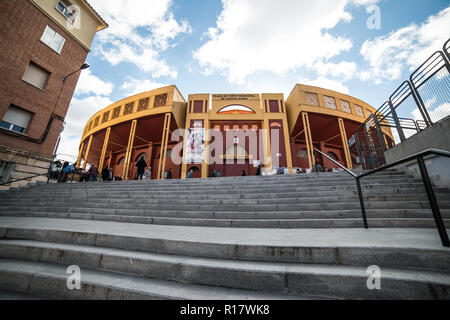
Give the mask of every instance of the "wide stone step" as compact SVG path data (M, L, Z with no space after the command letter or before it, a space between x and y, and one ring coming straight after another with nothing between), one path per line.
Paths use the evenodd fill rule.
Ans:
M192 284L279 294L285 294L305 296L326 296L333 292L334 297L352 299L447 299L450 295L447 289L450 285L450 274L444 273L407 270L382 269L383 290L368 290L366 268L360 267L316 265L242 261L191 257L148 253L107 248L29 241L0 241L0 257L9 259L0 259L0 270L5 269L11 274L13 262L26 261L28 266L38 262L48 264L65 266L77 263L81 269L83 283L85 269L126 274L145 278L160 279ZM9 264L9 268L4 266ZM23 272L23 268L18 269Z
M83 202L110 203L138 201L173 201L174 197L172 194L164 193L157 194L150 192L141 193L91 194L72 194L61 197L56 197L50 194L46 194L41 196L32 195L22 196L15 195L5 196L0 198L2 204L16 203L25 200L29 202ZM230 192L215 195L209 194L203 194L177 193L176 199L182 201L198 201L209 200L219 198L223 200L260 199L277 199L281 202L285 199L291 199L295 198L299 199L331 197L358 196L358 193L355 187L355 190L350 190L340 189L329 191L285 192L287 193L264 193ZM397 196L413 198L417 196L422 197L427 194L424 189L410 189L404 188L402 189L381 189L368 192L363 191L364 198L376 196L378 197L387 196ZM438 199L446 199L450 197L450 193L445 189L435 189L435 194Z
M99 199L93 198L82 200L71 200L58 198L45 201L30 201L25 198L19 202L10 200L2 201L2 206L33 206L74 207L96 208L111 207L125 209L137 208L138 203L141 209L144 206L155 206L159 207L168 203L172 205L213 205L217 206L244 205L270 205L303 204L326 203L339 203L360 201L358 196L342 196L310 197L302 196L304 197L288 198L248 199L238 198L240 199L180 199L176 197L170 200L153 198L135 199L130 199L126 200L120 199ZM388 195L368 195L364 196L364 200L368 202L375 201L394 201L398 200L405 201L427 201L428 197L423 194L392 194ZM442 194L438 196L441 203L450 202L450 194Z
M74 204L73 206L56 203L48 203L41 206L37 205L30 205L19 203L9 206L5 205L0 207L0 211L9 212L20 210L21 211L75 212L86 213L105 213L118 212L118 210L152 210L175 211L197 211L202 212L206 211L213 212L234 211L238 212L269 211L312 211L317 210L321 211L326 210L352 210L361 209L359 199L350 199L346 202L318 201L311 201L310 203L297 201L297 203L287 204L226 204L218 205L197 203L199 204L156 204L152 205L139 203L135 204L114 204L113 208L102 204ZM380 201L366 201L364 206L368 209L393 209L397 208L406 209L427 209L431 207L428 201L378 200ZM450 201L439 201L439 205L441 209L450 209Z
M356 185L355 179L335 179L335 181L328 179L320 180L313 179L306 181L295 181L290 183L282 182L269 184L264 181L252 184L243 182L232 184L197 184L193 185L189 184L164 184L156 186L150 183L143 182L139 182L135 184L118 184L114 182L108 183L89 183L67 184L51 185L51 188L46 185L42 185L30 188L30 190L37 190L49 192L76 191L85 190L89 190L93 191L98 190L122 190L126 189L141 190L150 190L154 189L163 190L193 190L242 189L273 188L278 188L281 186L285 188L292 187L303 187L347 185L350 186ZM366 180L360 181L363 185L404 183L423 184L422 179L414 179L396 178L398 179Z
M287 194L294 193L308 194L312 192L353 192L355 195L357 191L355 184L350 186L338 186L300 187L286 188L281 186L275 189L264 188L248 189L239 188L228 190L205 190L201 192L195 192L191 190L182 189L175 191L152 190L146 189L141 190L135 189L113 190L106 190L66 191L62 190L58 193L32 189L19 192L11 192L0 196L1 199L31 197L38 198L62 198L85 197L106 197L110 198L121 197L139 197L143 196L168 197L173 196L174 194L182 196L198 196L209 197L226 195L234 196L247 195L252 198L255 195L267 197L282 197ZM409 184L379 185L370 185L362 186L363 194L383 191L387 192L394 193L398 190L413 190L423 190L422 193L426 193L422 184ZM436 192L450 193L449 189L436 188Z
M338 196L347 195L359 195L356 186L353 188L347 188L333 187L325 188L298 188L278 190L275 192L268 190L249 191L245 190L234 190L225 192L209 192L204 194L200 194L188 192L177 192L177 198L205 199L209 199L216 196L226 199L243 198L248 199L261 198L262 193L265 198L280 198ZM77 200L84 200L94 198L108 197L112 200L121 199L140 199L144 198L173 199L173 195L166 192L145 190L147 191L137 192L125 190L122 192L110 192L68 193L64 195L64 199ZM363 188L363 194L376 195L407 194L426 194L424 187L402 187L380 186L377 188L373 187L367 188ZM43 193L38 196L32 193L27 193L23 192L21 195L17 194L11 194L0 196L0 201L12 201L21 200L25 197L30 200L40 200L44 201L59 198L50 193ZM450 190L445 188L434 188L435 195L443 195L450 194Z
M56 213L36 212L15 212L6 214L0 213L0 216L35 217L90 220L148 224L162 225L185 226L217 227L224 228L283 228L287 229L332 228L360 228L364 227L363 221L361 217L351 218L343 218L339 217L333 218L294 219L282 219L275 217L268 219L225 219L215 218L211 219L199 218L159 217L145 216L116 215L96 214ZM378 218L368 218L368 223L371 228L436 228L436 224L430 213L426 217ZM450 212L443 216L445 225L450 227Z
M354 180L354 178L347 174L313 174L309 175L288 175L264 177L258 177L254 176L242 177L217 178L195 179L184 179L162 180L146 180L138 181L134 180L122 181L115 181L114 185L124 185L128 186L139 185L143 183L156 186L176 184L177 185L202 185L219 184L228 185L232 184L259 183L263 181L268 184L275 184L295 181L324 180ZM385 180L403 178L409 179L415 177L411 175L402 173L395 173L393 174L376 174L367 178L363 178L363 180L370 179L387 179ZM53 187L51 183L49 187ZM44 185L41 182L40 185Z
M303 299L296 296L269 294L253 291L221 288L217 287L187 284L171 281L132 276L116 273L94 270L83 268L81 290L68 290L67 285L67 265L8 259L0 259L0 288L35 295L39 295L57 299L80 300L169 300L205 300L209 299L222 300L268 300L291 299Z
M0 217L0 239L11 240L28 240L103 247L152 253L235 260L278 262L358 266L378 265L388 268L443 270L450 271L450 249L442 247L437 230L427 229L255 229L165 226L109 222L56 219L9 217Z
M332 219L360 219L362 215L360 208L355 210L335 210L313 211L306 211L244 212L219 212L177 211L145 210L110 210L108 213L103 211L94 213L72 213L53 211L23 211L19 210L9 211L0 211L0 216L50 217L51 218L64 218L94 220L110 219L115 222L114 217L118 219L123 219L122 222L130 222L130 219L135 219L137 223L148 223L154 218L171 218L186 219L209 220L269 220ZM431 209L396 209L387 210L383 209L368 209L366 213L369 219L396 218L401 219L406 218L419 219L432 217L432 213ZM440 209L443 218L450 218L450 209Z

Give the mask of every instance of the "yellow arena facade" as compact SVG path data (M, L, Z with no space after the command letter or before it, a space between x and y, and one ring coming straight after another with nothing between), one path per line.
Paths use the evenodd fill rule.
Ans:
M369 116L376 112L374 108L359 99L327 89L297 84L287 99L281 93L243 94L191 94L186 101L175 85L144 92L121 100L103 109L92 116L85 126L79 148L77 167L85 170L87 165L96 165L100 171L106 167L112 169L115 178L121 180L136 179L138 160L144 159L151 172L151 179L165 179L169 170L173 179L204 178L215 176L229 177L245 175L310 172L316 162L329 171L339 167L314 149L318 150L350 169L360 166L358 154L349 147L348 141ZM395 141L389 128L383 128L386 145L393 146Z

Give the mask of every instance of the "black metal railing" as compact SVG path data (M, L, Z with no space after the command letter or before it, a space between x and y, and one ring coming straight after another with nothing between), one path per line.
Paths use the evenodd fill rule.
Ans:
M369 228L367 218L360 180L374 174L397 166L409 162L416 161L418 165L433 215L434 220L443 246L450 247L450 241L440 210L427 169L424 158L428 156L435 155L450 158L450 152L434 149L430 149L410 156L393 163L371 171L360 174L355 173L346 168L335 160L330 157L319 150L315 149L314 150L334 163L356 179L357 186L360 203L364 226L367 230Z
M32 179L39 177L47 177L47 183L55 182L60 183L65 182L69 182L66 177L70 176L70 182L74 182L75 175L80 175L80 177L83 175L82 170L72 167L68 170L65 170L62 166L56 166L56 162L51 162L48 169L46 173L36 174L31 175L24 178L12 180L2 183L0 183L0 186L10 186L15 183L25 181L29 181Z
M450 38L444 45L442 50L434 53L412 73L408 80L403 82L376 112L368 117L364 123L356 130L354 135L350 140L355 146L353 151L359 153L360 159L362 154L366 154L371 159L377 158L376 168L386 164L384 154L380 154L377 150L387 151L393 145L403 142L417 133L450 116L449 104L450 100ZM357 137L368 137L362 140L371 142L369 144L360 142ZM374 162L369 160L369 167L363 163L364 169L373 169L370 165ZM375 140L372 136L379 136Z

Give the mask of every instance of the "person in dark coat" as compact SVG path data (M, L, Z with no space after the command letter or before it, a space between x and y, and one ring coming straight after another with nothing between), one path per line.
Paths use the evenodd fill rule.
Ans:
M106 182L110 180L110 172L108 168L109 167L104 167L106 168L103 168L101 172L102 179L105 183Z
M136 167L138 168L137 171L136 180L142 180L145 172L145 167L146 169L147 165L143 157L142 156L138 162L137 161Z
M247 176L246 172L244 171L246 170L242 170L241 172L241 176Z
M172 168L170 168L167 174L167 179L173 179L173 173Z
M258 170L257 168L256 176L261 176L261 165L258 165Z
M89 170L88 172L90 177L89 180L89 181L93 182L92 181L96 182L97 180L98 168L94 165L92 165Z

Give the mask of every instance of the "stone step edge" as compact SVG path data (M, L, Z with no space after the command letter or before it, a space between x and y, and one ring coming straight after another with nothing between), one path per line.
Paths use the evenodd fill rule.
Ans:
M339 246L304 246L300 244L295 247L272 245L259 245L228 243L192 241L120 235L114 234L104 234L97 232L87 232L56 230L37 228L4 228L0 228L0 239L11 240L30 240L105 247L126 250L177 255L183 255L207 258L216 258L234 260L278 262L289 262L315 264L333 264L354 265L362 260L373 262L375 256L378 263L384 255L396 251L396 258L402 257L398 261L403 265L407 263L411 266L423 267L415 254L419 252L436 253L440 256L446 256L450 255L450 250L439 247L427 249L411 246L406 247L398 246L363 246L359 247ZM450 258L446 258L445 265L442 269L448 269ZM432 265L437 269L441 269L437 267L435 260ZM412 253L415 259L410 260ZM269 257L266 253L272 253ZM376 256L378 252L382 256ZM429 263L428 259L424 262Z
M126 299L135 300L139 299L166 300L207 300L213 297L219 300L265 300L288 299L303 299L300 297L285 295L269 294L246 290L231 289L200 285L179 283L172 281L146 278L117 273L94 270L83 268L82 273L81 290L68 290L67 285L67 266L57 264L8 259L0 259L0 287L19 292L36 295L44 295L51 298L77 300L121 300Z
M116 272L151 278L155 278L162 275L160 268L170 272L175 271L171 267L177 270L181 268L187 271L189 267L195 269L188 272L179 272L177 276L169 274L164 280L172 280L202 285L227 286L227 282L208 283L208 280L202 281L202 275L205 276L205 272L220 272L223 276L226 272L231 278L234 272L246 273L250 276L257 274L259 279L263 273L267 278L277 274L278 291L271 291L278 294L287 292L294 294L300 292L289 292L289 288L285 287L287 276L330 276L359 278L366 282L368 266L357 267L353 266L321 265L282 263L237 261L216 259L144 253L114 249L29 241L0 241L1 258L24 260L22 256L23 250L38 249L40 255L25 260L30 261L71 265L76 264L80 254L84 256L89 255L90 261L86 260L81 267L109 272ZM390 280L398 280L420 282L450 286L450 272L443 272L384 268L381 265L383 281ZM262 289L257 287L240 287L228 286L233 289L256 290ZM144 264L156 264L161 267L153 271ZM59 252L64 252L64 261L59 261ZM6 253L8 246L10 254Z

